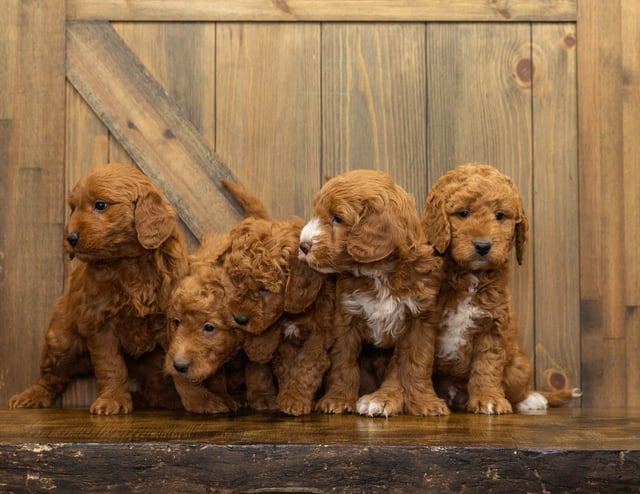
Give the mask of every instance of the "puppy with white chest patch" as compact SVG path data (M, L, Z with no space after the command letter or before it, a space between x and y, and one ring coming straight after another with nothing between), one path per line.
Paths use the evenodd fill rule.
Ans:
M441 280L442 262L425 240L413 198L394 182L387 173L369 170L354 170L330 179L315 197L311 221L304 226L300 238L300 258L315 270L325 273L338 273L336 292L336 313L334 323L334 343L330 352L331 366L327 376L325 394L316 405L316 410L330 413L354 412L371 416L389 416L404 412L415 415L440 415L450 413L445 402L436 395L431 380L436 331L430 322ZM379 347L393 347L394 351L379 389L358 399L360 376L358 360L364 341Z
M528 231L528 224L519 192L511 179L489 165L467 164L445 174L430 191L423 216L423 224L428 240L443 257L445 276L438 299L440 317L434 369L434 383L439 394L446 398L450 407L485 414L511 413L514 407L519 411L546 409L548 405L561 405L581 395L579 391L569 389L546 393L531 391L532 364L517 344L518 328L509 291L509 255L514 246L518 263L522 263Z

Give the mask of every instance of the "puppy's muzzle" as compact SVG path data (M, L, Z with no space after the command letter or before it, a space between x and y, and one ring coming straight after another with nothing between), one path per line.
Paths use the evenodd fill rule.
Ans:
M492 246L491 242L487 241L474 241L473 244L475 251L478 255L483 256L487 255L490 251L492 247Z
M76 232L70 232L67 236L66 238L67 242L71 247L75 247L78 243L79 239L79 234Z

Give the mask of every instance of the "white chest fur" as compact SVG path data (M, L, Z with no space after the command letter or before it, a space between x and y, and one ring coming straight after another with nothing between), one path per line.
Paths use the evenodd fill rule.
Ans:
M391 296L384 280L380 277L374 277L374 291L356 291L344 295L342 302L346 311L352 314L361 315L366 321L369 328L369 335L374 345L380 345L388 337L395 339L403 331L407 307L414 315L418 310L417 305L413 299L399 298Z
M470 282L467 295L458 305L455 309L447 310L444 315L442 328L443 332L439 335L439 341L437 357L443 360L458 360L458 350L462 347L466 345L469 334L475 327L474 319L481 317L484 312L482 309L473 305L473 299L477 289L478 279L472 276Z

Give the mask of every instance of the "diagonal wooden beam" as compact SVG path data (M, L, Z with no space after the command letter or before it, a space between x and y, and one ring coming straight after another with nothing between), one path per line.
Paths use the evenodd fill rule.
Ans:
M196 237L200 238L209 230L226 231L242 218L241 211L232 203L220 183L221 179L238 182L221 159L211 150L199 132L180 112L159 83L155 80L107 22L72 22L67 25L66 73L68 79L142 170L162 189L185 223Z

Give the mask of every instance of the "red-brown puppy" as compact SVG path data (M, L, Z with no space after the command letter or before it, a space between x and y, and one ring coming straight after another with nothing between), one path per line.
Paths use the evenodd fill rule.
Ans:
M71 273L68 290L55 304L42 351L39 377L34 385L9 400L10 407L50 407L73 378L94 371L99 389L99 396L91 406L91 413L106 415L131 412L133 407L125 358L141 360L168 342L164 312L177 280L186 274L188 268L186 247L178 227L176 212L146 176L132 166L110 164L97 168L79 181L69 196L70 216L64 232L64 246L69 255L80 261ZM146 383L164 381L150 376Z
M492 414L511 413L514 406L520 411L545 409L549 404L558 405L580 395L579 390L563 390L551 393L531 391L532 363L518 347L518 330L509 289L509 254L514 245L518 262L522 262L528 229L528 224L519 192L511 179L489 165L465 164L443 175L430 191L423 217L423 224L428 240L442 256L445 263L445 278L438 298L440 315L436 352L434 383L440 395L445 397L451 406L477 413Z
M298 240L302 224L299 220L281 222L248 217L227 235L209 238L194 258L189 276L182 282L174 295L171 312L176 328L167 356L166 369L173 376L185 407L189 410L201 413L215 413L229 411L228 399L220 397L225 393L210 388L208 383L212 376L216 376L229 360L243 350L248 360L245 378L248 406L253 409L277 408L288 414L299 415L310 412L315 393L329 364L327 352L333 308L333 284L325 276L311 270L297 259Z
M330 413L353 412L373 416L388 416L405 412L416 415L437 415L449 413L446 403L436 396L431 379L436 330L429 323L440 284L442 263L425 240L413 199L385 173L369 170L355 170L338 176L328 181L315 197L311 221L304 228L300 237L300 257L314 269L326 273L338 273L336 293L335 340L331 350L331 367L328 374L325 395L317 404L317 410ZM364 341L379 347L396 347L379 390L357 399L360 376L358 360Z

